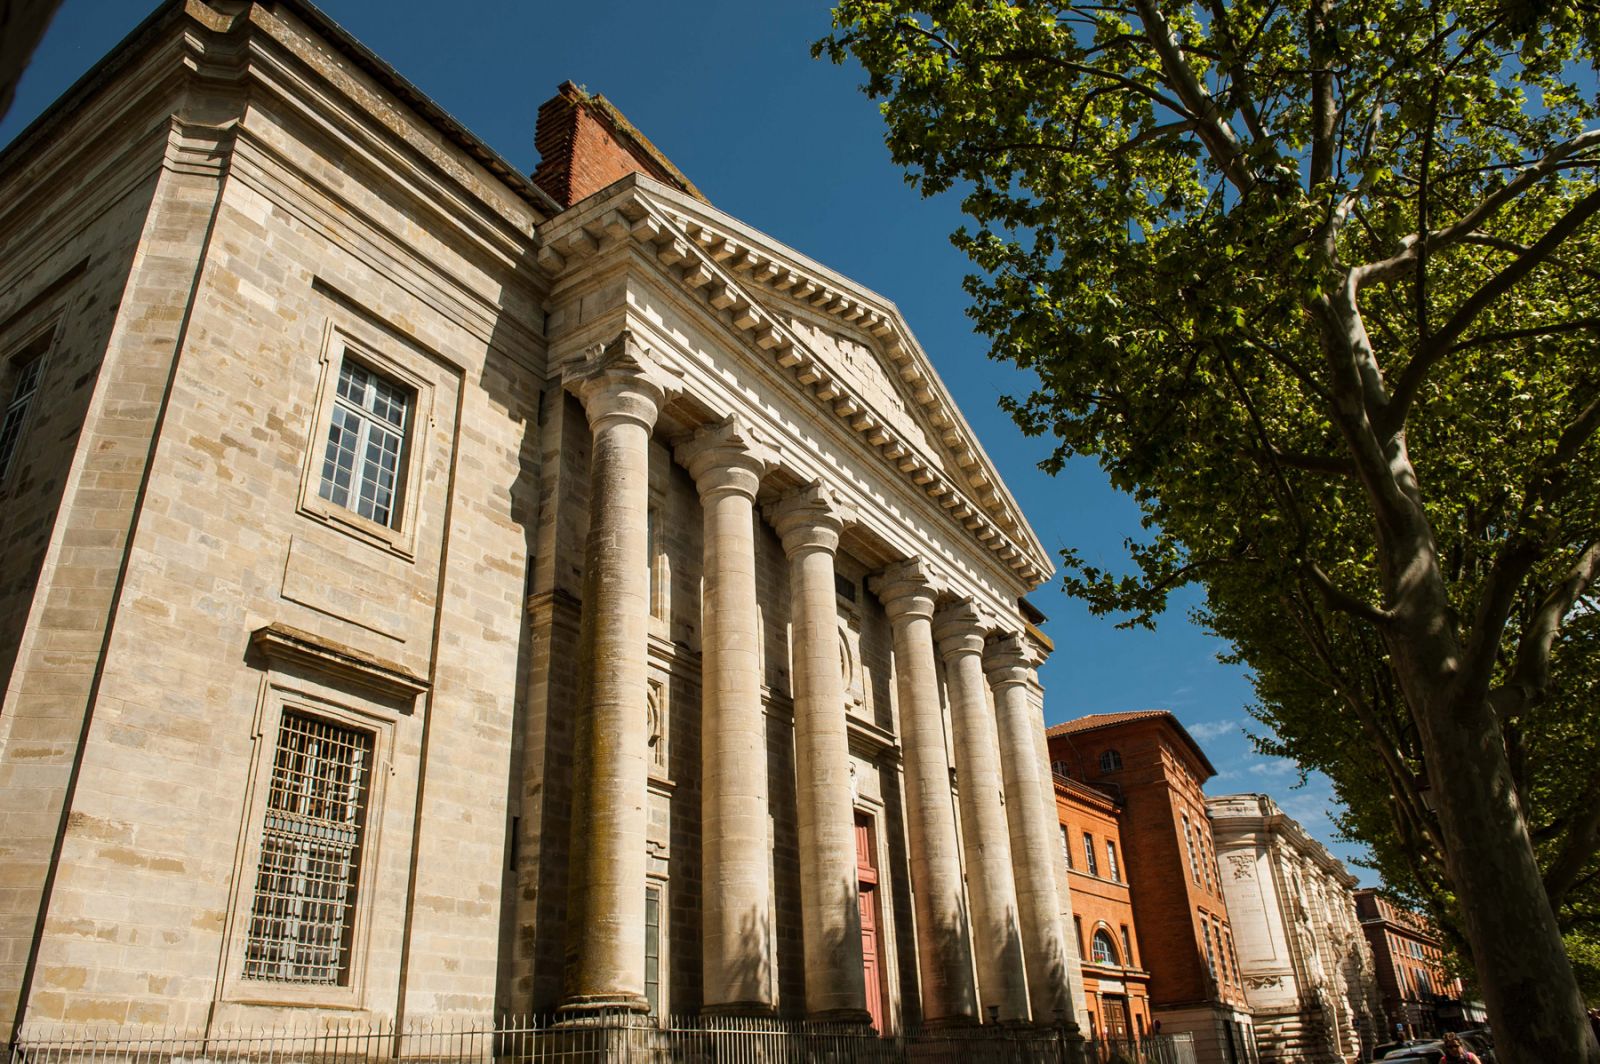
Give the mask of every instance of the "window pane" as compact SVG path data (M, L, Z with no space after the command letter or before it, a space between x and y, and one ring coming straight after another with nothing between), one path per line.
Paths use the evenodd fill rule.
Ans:
M48 346L49 338L47 335L32 346L40 352L21 363L16 383L0 421L0 482L6 478L17 450L26 416L36 392L43 365L43 349Z
M372 735L287 711L280 728L262 833L261 852L246 948L244 978L321 985L345 985L349 974L349 952L372 741Z
M411 394L404 386L348 358L341 363L319 491L322 497L384 525L393 525L399 508L400 470L405 447L404 435Z

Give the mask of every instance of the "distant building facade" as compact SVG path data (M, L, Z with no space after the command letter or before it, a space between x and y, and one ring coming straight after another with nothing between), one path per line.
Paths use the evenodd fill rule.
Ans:
M1141 953L1148 959L1151 1024L1159 1023L1162 1033L1191 1032L1202 1063L1253 1064L1258 1059L1251 1029L1251 1015L1240 972L1202 789L1215 770L1194 740L1169 711L1149 710L1086 716L1047 729L1051 764L1057 773L1112 794L1121 803L1120 836Z
M518 1012L735 1013L908 1026L1067 1020L1083 1012L1036 670L1045 644L1020 603L1052 562L893 304L719 211L606 102L567 85L540 113L535 177L520 174L314 7L297 1L173 0L0 155L0 897L0 1044L22 1024L106 1024L198 1030Z
M1353 891L1357 880L1264 793L1210 797L1207 804L1245 988L1252 1010L1255 1035L1263 1064L1329 1064L1362 1061L1378 1041L1382 1026L1377 983L1371 954L1358 919Z
M1392 903L1373 888L1355 891L1357 914L1374 959L1376 980L1380 996L1386 1038L1434 1036L1448 1030L1457 1030L1480 1025L1487 1019L1481 1002L1464 997L1462 983L1445 968L1443 943L1433 925L1420 914Z
M1055 774L1055 791L1061 832L1063 862L1069 870L1076 944L1082 960L1083 989L1088 1018L1088 1033L1116 1042L1137 1041L1152 1031L1149 995L1150 963L1142 951L1132 901L1120 826L1121 802L1106 792L1061 774Z

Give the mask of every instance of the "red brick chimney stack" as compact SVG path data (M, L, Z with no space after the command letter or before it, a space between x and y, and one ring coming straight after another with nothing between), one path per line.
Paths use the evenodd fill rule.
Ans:
M565 208L631 173L640 172L704 200L694 185L602 96L588 93L570 81L562 82L556 95L538 108L534 143L540 159L531 179Z

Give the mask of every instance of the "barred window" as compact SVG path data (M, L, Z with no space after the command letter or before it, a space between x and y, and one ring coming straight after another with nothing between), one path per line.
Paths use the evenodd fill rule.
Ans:
M313 985L348 985L355 902L373 747L373 735L286 710L279 733L268 796L243 974L246 979Z
M402 459L412 394L409 389L348 357L341 362L318 493L329 501L386 526L396 525L401 492Z
M27 415L37 392L45 357L52 334L46 333L24 348L13 362L17 370L16 381L0 422L0 483L5 481L19 447Z
M660 1015L660 977L661 973L660 954L660 915L661 889L655 885L646 888L645 941L645 968L644 977L645 995L651 1015Z

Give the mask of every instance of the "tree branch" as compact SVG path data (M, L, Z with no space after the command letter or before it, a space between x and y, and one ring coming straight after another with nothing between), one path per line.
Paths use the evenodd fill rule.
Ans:
M1409 408L1433 364L1450 349L1457 337L1492 303L1533 270L1548 259L1551 253L1600 210L1600 188L1579 200L1533 244L1467 297L1439 330L1423 340L1416 356L1406 365L1393 389L1385 419L1393 429L1403 424Z
M1426 237L1431 251L1438 252L1464 239L1530 187L1558 170L1563 161L1573 154L1600 144L1600 129L1587 131L1553 148L1542 158L1519 171L1516 176L1479 202L1477 206L1448 227L1428 233ZM1418 235L1410 234L1401 241L1400 249L1388 258L1355 268L1354 277L1358 288L1373 283L1381 283L1403 278L1417 254Z
M1339 588L1315 561L1306 561L1303 566L1313 583L1331 608L1381 627L1390 623L1395 618L1392 612L1374 606L1362 599Z

